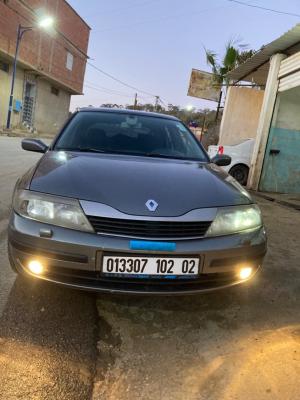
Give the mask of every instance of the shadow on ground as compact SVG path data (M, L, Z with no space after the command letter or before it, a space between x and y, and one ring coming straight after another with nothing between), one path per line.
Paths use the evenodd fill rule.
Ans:
M0 399L89 399L91 394L95 359L96 324L95 299L93 295L76 291L68 290L51 284L25 278L18 277L13 286L0 321Z

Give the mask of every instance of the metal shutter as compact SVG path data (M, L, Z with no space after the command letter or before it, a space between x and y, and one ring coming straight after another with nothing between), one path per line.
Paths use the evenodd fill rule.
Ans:
M278 91L281 92L300 86L300 51L292 56L289 57L282 61L279 72L279 87Z

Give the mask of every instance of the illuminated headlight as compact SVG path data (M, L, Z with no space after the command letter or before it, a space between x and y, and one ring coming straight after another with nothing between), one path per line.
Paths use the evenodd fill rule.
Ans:
M24 217L35 220L40 222L72 229L83 231L93 232L93 229L87 219L82 210L78 200L44 194L25 190L20 191L15 191L13 205L15 212Z
M212 223L206 235L209 236L217 236L228 235L241 232L246 231L254 230L262 226L262 221L261 214L259 208L253 204L248 206L237 206L221 208L218 211L215 219Z

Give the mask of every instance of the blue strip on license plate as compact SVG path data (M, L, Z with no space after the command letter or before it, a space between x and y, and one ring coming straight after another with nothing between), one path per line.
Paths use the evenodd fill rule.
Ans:
M169 242L165 242L145 241L137 241L133 240L131 241L130 242L130 249L133 250L139 250L160 251L175 251L176 249L176 243Z

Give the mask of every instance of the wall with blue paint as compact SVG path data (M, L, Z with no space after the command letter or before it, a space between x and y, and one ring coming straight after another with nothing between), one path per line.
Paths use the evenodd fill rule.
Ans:
M263 191L283 193L300 193L300 87L285 92L279 93L274 112L273 120L269 135L268 144L266 150L264 164L259 189ZM271 150L279 150L278 154L275 153L271 154Z

